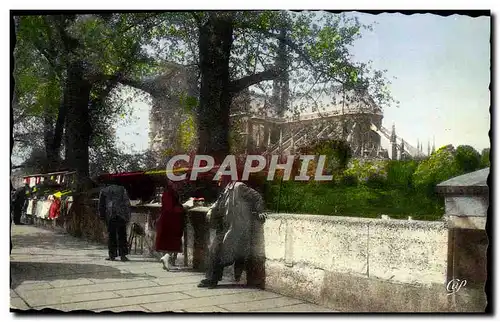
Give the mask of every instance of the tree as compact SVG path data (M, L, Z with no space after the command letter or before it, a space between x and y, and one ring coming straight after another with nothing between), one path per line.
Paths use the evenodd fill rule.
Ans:
M45 57L53 56L55 60L61 58L55 49L53 41L50 37L52 31L41 16L33 16L29 17L15 17L16 43L14 54L15 64L13 75L15 81L14 98L12 104L14 120L14 128L12 132L14 142L20 143L21 146L32 145L42 138L46 149L46 156L53 158L49 161L47 157L43 163L43 168L47 169L50 163L55 163L58 155L58 149L54 149L56 145L54 141L60 140L63 131L64 113L59 120L58 125L54 128L53 118L57 116L57 112L61 101L61 88L62 70L52 65ZM34 124L39 124L35 129Z
M324 96L333 97L332 92L350 90L355 92L357 99L382 106L393 101L386 88L387 83L381 71L372 71L368 64L353 62L348 48L360 37L362 29L371 27L360 25L358 21L343 15L270 11L235 12L213 11L207 12L171 13L155 17L162 22L150 31L156 40L151 45L155 50L154 56L188 66L198 66L200 77L199 99L197 109L198 154L213 154L218 159L229 153L229 111L234 98L250 86L266 95L270 90L270 81L277 80L282 84L290 85L290 90L281 91L282 102L294 101L294 105L287 103L281 109L302 110L311 104L317 111L326 106L321 100ZM137 86L151 93L160 87L158 83L135 82Z
M21 72L17 73L16 87L24 96L25 101L42 104L45 96L51 98L51 109L44 109L52 112L57 105L57 118L53 135L45 142L48 157L54 159L59 155L64 129L66 150L65 157L67 165L75 169L81 178L89 175L89 146L94 136L100 136L92 129L110 114L106 112L104 101L118 83L119 78L123 75L141 76L147 69L155 66L143 57L141 35L151 27L149 19L156 14L126 14L124 15L71 15L18 17L18 37L25 46L16 48L20 56L33 55L31 59L20 60ZM43 90L36 92L42 95L33 95L33 88L41 87L45 84L60 94L59 97ZM41 62L44 72L34 79L27 77L30 69L41 70L34 62ZM31 107L35 115L40 116L40 112ZM50 117L47 117L47 125L50 125Z
M455 157L457 164L458 168L460 169L462 173L467 173L472 172L479 169L481 161L481 156L478 151L476 151L473 147L466 145L461 145L457 147Z
M165 60L186 66L195 66L199 73L199 86L195 86L199 94L195 104L198 153L210 154L221 160L229 151L229 111L234 98L250 87L266 96L270 91L270 81L275 80L280 84L281 110L288 109L299 111L311 104L316 111L325 107L324 96L332 98L332 92L350 90L355 91L357 99L382 106L391 102L383 72L371 70L368 64L353 62L348 50L364 28L357 20L343 15L270 11L238 12L187 12L87 15L30 16L19 18L20 34L38 59L26 58L24 62L35 61L43 62L43 82L35 82L57 91L58 95L47 95L52 99L49 111L57 116L51 138L45 142L50 148L52 156L58 155L64 132L65 157L67 164L78 172L79 176L87 176L89 169L89 147L95 139L94 127L102 121L102 110L105 100L119 83L142 89L156 97L169 96L173 92L164 83L165 77L157 76L147 78L143 76L158 74L159 67ZM33 101L42 102L42 96L38 94ZM20 86L28 80L19 78ZM30 91L22 91L26 97Z
M427 159L420 163L413 175L413 183L417 189L426 192L431 196L435 196L435 188L437 184L459 175L461 172L455 157L456 151L452 145L448 145L440 148Z
M481 157L480 168L483 168L490 167L490 148L484 148L481 153Z
M341 16L325 15L319 18L307 13L294 14L286 12L267 11L263 12L228 12L192 13L198 26L199 60L201 78L200 97L198 116L199 153L221 155L228 153L228 140L229 112L232 99L242 90L265 81L276 79L289 74L299 88L286 94L292 98L317 103L316 98L309 99L312 93L320 96L340 84L345 89L354 89L362 93L372 89L376 99L382 102L388 98L387 92L380 91L384 84L380 73L376 72L373 78L368 77L366 65L353 63L348 53L348 48L359 35L362 27L355 19L349 19ZM285 63L281 62L276 63L277 56L283 51L284 47L290 52Z

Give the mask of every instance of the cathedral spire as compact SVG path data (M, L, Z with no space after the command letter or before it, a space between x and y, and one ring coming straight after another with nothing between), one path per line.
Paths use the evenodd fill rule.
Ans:
M397 143L396 138L397 138L396 134L395 125L393 122L392 129L391 138L392 152L391 156L392 160L397 160Z

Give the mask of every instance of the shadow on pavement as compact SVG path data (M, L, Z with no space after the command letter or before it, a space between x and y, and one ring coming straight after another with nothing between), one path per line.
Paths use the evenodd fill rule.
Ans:
M23 248L31 248L31 247L43 249L62 249L66 251L69 250L97 250L102 249L105 245L89 242L64 234L59 233L52 231L43 231L41 232L17 234L12 234L12 238L13 250Z
M144 274L138 274L126 272L122 272L119 268L104 265L84 263L67 263L45 262L21 262L11 261L10 265L11 283L11 288L14 289L25 281L42 281L69 280L86 278L91 279L106 279L111 278L130 279L147 276Z

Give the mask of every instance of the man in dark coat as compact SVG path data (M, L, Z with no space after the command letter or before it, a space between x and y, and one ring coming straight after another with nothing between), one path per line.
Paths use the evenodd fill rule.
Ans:
M23 223L21 223L21 218L24 206L27 198L26 197L27 192L25 186L18 188L15 192L12 199L12 204L13 220L14 224L19 225L23 225Z
M127 254L128 254L127 235L126 229L131 217L130 201L126 190L123 186L111 185L101 190L99 198L99 212L100 218L106 222L108 230L108 243L109 257L105 260L114 260L119 255L122 261L128 261Z
M215 288L222 277L224 267L232 265L236 262L236 274L241 275L242 265L246 260L251 250L251 242L252 220L257 219L264 221L266 218L264 200L258 192L241 182L231 182L225 187L224 191L209 212L211 226L216 229L216 236L210 248L208 268L206 274L206 278L199 283L197 287L202 287ZM234 276L238 279L240 276Z

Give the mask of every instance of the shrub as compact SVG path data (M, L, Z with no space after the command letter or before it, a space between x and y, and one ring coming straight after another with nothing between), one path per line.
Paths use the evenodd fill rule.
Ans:
M342 176L341 180L341 184L345 186L357 186L359 182L358 177L355 175L350 174Z
M383 188L386 184L386 177L383 176L383 175L376 173L371 173L368 177L366 181L366 185L369 187L374 188Z
M412 160L408 161L400 161L392 160L388 162L386 167L387 175L387 184L393 187L395 187L407 189L411 189L413 186L413 176L418 166L418 162Z
M359 182L363 183L367 182L369 177L373 175L378 175L382 177L386 178L387 174L385 167L386 167L386 161L382 161L374 162L367 161L353 160L349 168L343 172L344 175L349 175L356 176Z
M421 162L413 175L413 181L415 188L421 191L425 191L429 196L434 196L435 186L439 183L447 180L453 177L460 175L460 171L455 158L455 149L450 145L441 148L433 154L427 159Z
M467 173L475 171L479 169L481 161L481 156L478 151L476 151L473 147L466 145L462 145L457 147L455 157L457 164L459 170L463 173Z
M415 192L410 193L396 189L384 189L372 188L362 184L356 187L319 185L300 182L283 182L280 190L280 183L270 184L269 194L266 199L269 210L290 213L326 215L352 216L373 218L385 213L392 218L406 219L408 215L417 220L439 220L443 214L442 202L434 198L430 198L423 193Z
M481 158L480 167L481 169L485 168L490 167L490 148L485 148L487 149L483 149L481 153Z

